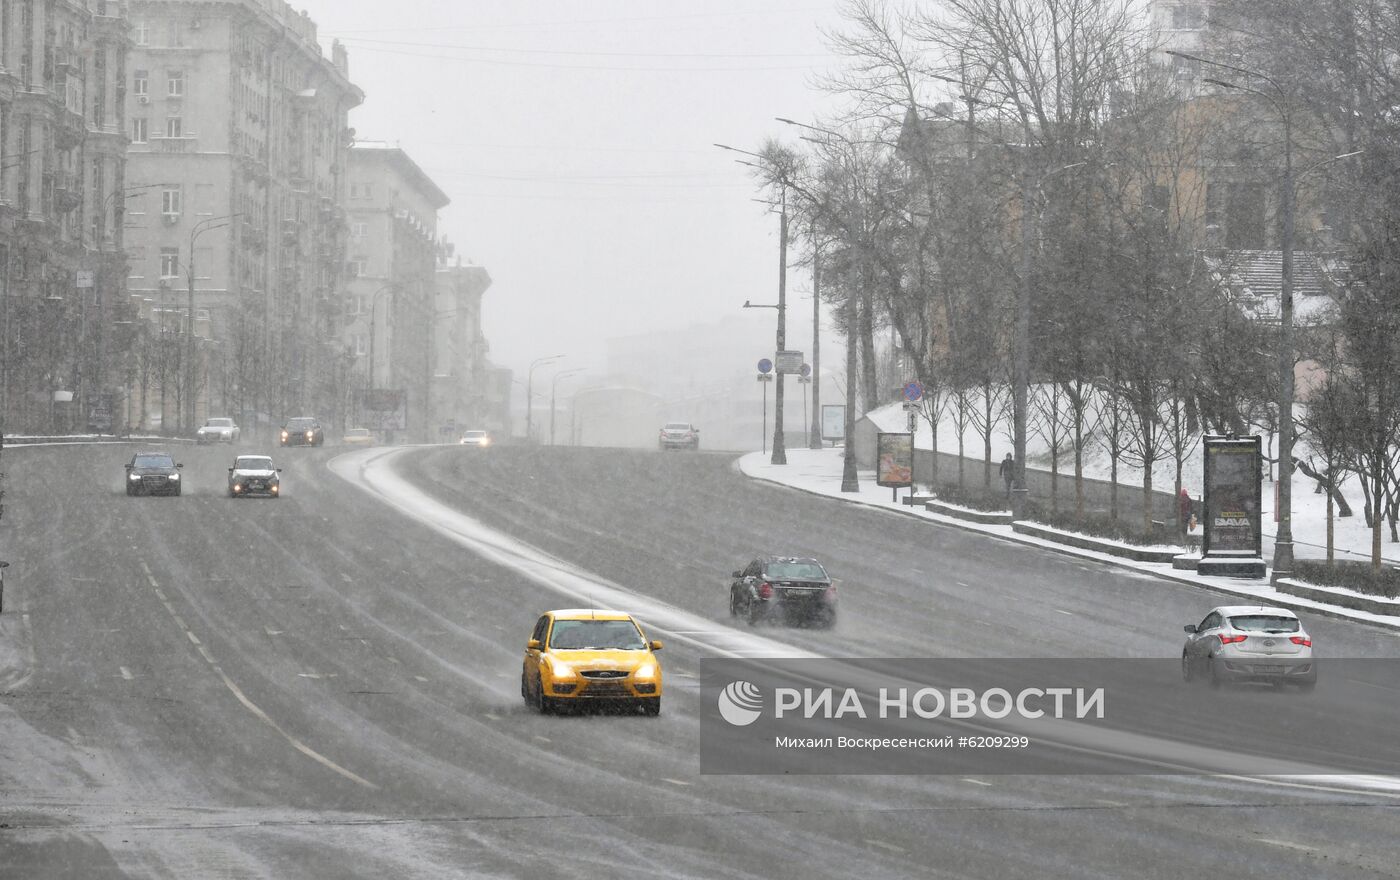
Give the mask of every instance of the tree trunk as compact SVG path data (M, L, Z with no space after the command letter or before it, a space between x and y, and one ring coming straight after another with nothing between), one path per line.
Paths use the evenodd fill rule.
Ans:
M1335 504L1343 518L1352 516L1352 512L1333 475L1335 470L1334 466L1329 465L1325 474L1316 470L1311 464L1296 458L1294 462L1296 468L1307 476L1315 480L1319 491L1326 491L1329 497L1329 505Z
M983 439L984 451L984 488L991 488L991 475L992 453L991 442L993 431L992 418L993 414L992 384L989 378L984 383L983 387L984 427ZM1019 463L1024 469L1024 462Z

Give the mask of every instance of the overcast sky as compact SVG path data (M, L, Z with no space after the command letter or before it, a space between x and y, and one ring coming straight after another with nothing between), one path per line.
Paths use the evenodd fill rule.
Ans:
M358 138L398 143L453 200L438 224L464 258L487 267L495 282L485 298L485 328L494 361L521 371L535 357L565 352L578 365L597 365L606 337L715 320L738 309L745 299L776 300L778 219L759 204L748 171L712 142L754 150L770 135L796 141L775 116L809 120L831 106L832 99L814 86L815 77L835 64L821 31L839 27L838 0L718 0L689 4L634 0L395 0L302 0L326 44L338 37L349 48L352 79L367 93L365 103L350 114ZM810 278L801 272L789 275L790 292L799 297L810 290ZM772 311L751 311L752 320L772 322Z

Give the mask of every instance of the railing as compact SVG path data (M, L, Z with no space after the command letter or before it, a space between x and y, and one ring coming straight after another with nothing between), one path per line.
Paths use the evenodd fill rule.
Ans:
M148 139L152 145L164 152L173 153L195 152L194 148L198 137L192 136L169 137L165 136L152 136Z

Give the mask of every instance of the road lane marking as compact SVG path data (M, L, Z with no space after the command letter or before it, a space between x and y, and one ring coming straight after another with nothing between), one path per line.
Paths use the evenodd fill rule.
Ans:
M980 780L973 778L964 778L960 781L962 781L986 787L990 787L993 785L991 783Z
M272 629L268 626L265 626L264 629L265 633L270 637L280 635L285 631L277 631Z
M1069 616L1076 616L1071 612L1059 609L1053 609L1056 613L1060 613Z
M343 581L347 583L352 583L354 582L351 576L347 574L342 572L340 576Z
M233 680L227 675L162 595L162 601L171 616L180 626L192 643L199 647L199 652L233 695L248 711L283 737L294 749L344 778L373 790L378 790L378 786L336 763L313 749L283 729L265 712L248 698ZM161 592L157 582L146 563L142 560L141 565L151 585L157 594Z
M125 680L134 680L134 676L128 668L124 666L120 666L119 669L121 677Z
M865 839L864 842L873 846L884 849L891 852L902 853L908 852L904 848L878 840L872 839Z
M692 786L691 782L676 779L667 777L662 777L663 781L678 786Z
M1258 838L1256 842L1307 852L1316 852L1316 848L1301 844L1281 840L1265 838Z

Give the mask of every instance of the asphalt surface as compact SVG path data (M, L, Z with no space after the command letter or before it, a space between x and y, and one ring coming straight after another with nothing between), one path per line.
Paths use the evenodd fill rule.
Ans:
M708 646L755 638L830 657L1172 657L1181 650L1181 625L1230 600L1179 584L750 481L734 472L732 455L604 450L432 447L334 460L343 449L270 450L283 470L283 499L228 499L223 488L230 449L177 447L187 489L181 498L125 498L122 467L131 446L8 447L0 555L9 561L0 624L0 878L576 877L644 871L650 876L709 878L990 877L1180 877L1228 867L1233 877L1394 877L1400 860L1400 799L1339 784L1194 776L701 776L696 673ZM354 483L363 464L393 471L434 499L584 571L645 596L646 604L704 624L691 631L652 631L665 640L666 699L661 718L596 714L540 718L520 704L522 646L539 611L579 603L512 564L486 559ZM734 625L725 605L728 572L768 551L818 556L841 581L841 620L832 631ZM1307 619L1319 646L1354 657L1400 655L1396 634L1343 620Z

